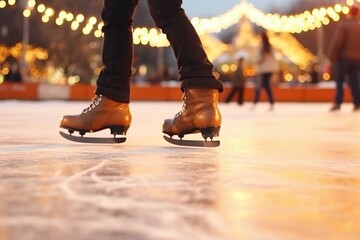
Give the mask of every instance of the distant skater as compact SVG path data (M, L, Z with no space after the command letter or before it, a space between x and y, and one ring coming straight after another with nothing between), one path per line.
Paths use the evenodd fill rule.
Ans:
M330 59L333 63L335 74L336 90L333 104L329 111L339 111L343 102L344 88L344 84L347 76L348 81L347 81L352 95L353 105L353 111L360 111L360 84L359 80L360 68L360 23L357 17L359 10L356 6L352 6L346 19L340 23L331 42L330 53Z
M262 88L264 88L267 95L270 106L269 110L273 110L274 104L274 97L272 88L271 83L271 78L273 74L279 70L279 66L277 61L274 55L274 52L266 32L264 31L260 33L261 40L261 44L259 49L258 58L256 65L256 73L258 77L260 77L258 84L256 84L255 89L252 109L254 109L260 98Z
M243 67L244 60L243 58L239 58L237 61L237 69L233 75L231 79L232 87L230 91L225 100L226 104L227 102L228 104L237 93L237 103L240 105L242 105L244 100L245 82L245 77L243 71L244 70Z

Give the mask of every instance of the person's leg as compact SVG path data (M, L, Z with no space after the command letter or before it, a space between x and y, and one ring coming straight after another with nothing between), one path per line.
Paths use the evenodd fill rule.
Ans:
M218 100L218 94L223 91L223 85L221 81L215 79L213 72L213 66L208 59L200 40L194 28L181 6L182 0L147 0L151 15L157 27L161 28L166 35L174 51L178 66L181 84L181 89L184 93L183 99L184 101L183 109L172 119L165 119L163 126L163 132L171 136L177 135L181 138L186 134L188 134L200 131L205 139L209 137L212 139L214 136L218 136L221 123L221 115L217 106Z
M223 90L223 84L213 76L213 66L208 59L203 47L200 39L193 26L181 6L183 1L179 0L169 0L165 1L161 0L147 0L151 15L157 27L161 28L166 35L173 49L177 61L179 72L182 90L188 88L201 88L218 89L221 93Z
M335 93L334 103L330 111L334 111L340 109L340 107L343 101L344 90L343 85L347 72L347 68L346 64L343 60L339 60L335 65L335 82L336 86Z
M238 104L242 105L244 100L244 87L238 87Z
M105 96L117 102L128 103L130 96L130 81L132 76L133 46L133 41L132 28L134 11L138 3L138 0L104 0L104 3L101 15L104 25L102 29L104 34L102 56L103 68L97 81L97 85L96 94Z
M236 92L236 88L234 87L232 87L230 91L225 100L225 103L229 103L232 99L234 96Z
M351 89L352 99L353 97L354 110L358 110L358 109L360 106L360 88L359 77L360 71L359 67L360 64L355 61L351 61L351 64L349 68L349 82L348 80L350 91Z
M133 50L132 27L134 11L138 3L138 0L104 0L104 4L101 15L104 22L103 32L104 34L102 58L104 66L97 81L96 95L88 108L84 109L82 113L77 115L65 115L60 122L60 128L68 129L70 133L77 131L82 135L88 132L94 132L109 128L114 135L119 134L125 135L131 123L131 115L129 107L131 71L132 66Z
M261 92L263 85L263 76L262 74L257 76L256 77L254 89L254 96L253 101L254 105L258 103L260 99Z
M358 90L360 93L360 61L356 61L355 68L358 72L357 77L357 84ZM358 105L354 107L354 111L360 111L360 94L359 92L357 99L357 101Z
M265 90L268 97L268 100L272 106L274 104L274 100L271 84L271 78L272 74L270 73L265 73L263 76L263 86Z

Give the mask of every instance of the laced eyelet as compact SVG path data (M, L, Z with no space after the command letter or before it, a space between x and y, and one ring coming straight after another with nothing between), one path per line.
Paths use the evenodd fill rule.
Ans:
M183 101L183 105L181 111L176 114L174 118L178 118L179 117L185 112L186 106L186 98L184 95L182 99Z
M83 110L83 114L84 113L90 112L92 109L96 109L94 108L99 105L102 100L102 96L100 95L98 96L96 96L93 98L91 103L90 106Z

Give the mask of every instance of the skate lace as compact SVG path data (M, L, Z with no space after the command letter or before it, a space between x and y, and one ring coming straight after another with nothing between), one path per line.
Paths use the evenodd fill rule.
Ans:
M96 95L92 100L91 104L90 105L90 106L83 110L83 113L85 113L89 112L97 106L99 105L102 100L102 96L100 95Z
M183 102L183 105L181 111L176 114L175 117L176 118L180 117L184 112L186 108L186 98L184 94L182 98Z

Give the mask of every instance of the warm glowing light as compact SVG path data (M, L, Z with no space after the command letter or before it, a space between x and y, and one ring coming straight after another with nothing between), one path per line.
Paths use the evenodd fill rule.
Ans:
M104 25L103 21L102 23L101 21L98 25L98 30L102 30L102 29Z
M301 83L305 83L307 80L305 76L301 75L298 77L298 81Z
M29 18L31 14L31 10L28 9L24 9L23 14L23 16L27 18L28 16Z
M17 0L8 0L8 3L10 6L15 5L16 1Z
M329 81L331 79L331 75L329 73L325 73L323 74L323 78L325 81Z
M75 21L71 23L71 29L74 31L78 29L80 25L79 22Z
M60 11L59 13L59 17L63 19L66 19L67 13L64 11Z
M65 18L67 22L68 21L69 22L73 20L74 19L74 15L71 13L67 13Z
M34 0L28 0L27 4L29 8L34 8L36 4L36 1Z
M345 14L349 14L350 10L349 7L346 6L342 8L342 13Z
M332 6L312 9L296 15L282 15L278 13L265 13L258 9L253 5L247 1L242 1L224 14L210 18L194 18L190 20L197 32L201 35L212 33L216 33L228 28L238 23L242 18L246 18L257 25L271 31L279 33L299 33L314 30L328 24L332 21L339 21L343 14L348 14L350 6L355 4L355 0L346 0L346 3L337 3ZM88 26L98 24L97 28L101 31L100 22L97 18L93 16L88 19L86 26L80 28L80 24L85 21L85 16L81 14L75 16L73 13L62 10L58 14L58 18L54 19L57 25L63 25L59 19L65 19L70 22L75 21L79 23L71 23L71 29L75 30L82 29L83 33L89 35L93 30L96 37L100 37L103 35L92 27ZM164 34L155 29L145 29L138 32L134 28L134 44L144 44L156 47L165 47L170 45ZM38 4L35 0L27 0L27 8L23 12L24 17L29 17L31 14L31 9L36 8L38 13L45 13L46 17L42 17L42 21L46 22L50 21L50 18L56 14L53 9L42 4ZM14 0L0 0L0 8L4 8L9 5L13 5L18 1Z
M43 15L41 19L42 21L42 22L46 23L49 22L49 16L45 15Z
M97 18L96 17L92 17L89 19L89 23L92 25L95 25L97 21Z
M57 18L55 21L56 25L61 26L64 22L65 21L61 18Z
M255 76L256 73L254 68L249 68L247 69L246 69L244 73L246 75L244 76L250 77Z
M353 6L354 4L354 0L346 0L346 4L350 6Z
M221 69L224 73L228 73L230 69L230 66L227 64L225 64L221 66Z
M235 64L231 64L230 66L230 70L231 72L235 72L238 68L239 67Z
M76 21L80 23L82 23L85 19L84 15L80 14L79 13L76 17Z
M52 8L47 8L45 11L45 15L49 17L50 17L54 16L55 12Z
M0 0L0 9L3 8L7 7L6 6L6 2L4 0Z
M84 27L82 31L84 35L89 35L90 34L92 30L92 26L90 25L88 25Z
M285 73L284 74L284 80L287 82L291 82L293 79L293 75L291 73L287 72Z
M37 10L40 14L41 13L45 12L46 8L44 4L40 4L39 6L38 4Z
M98 38L102 37L103 34L101 30L95 30L94 35L94 36Z
M5 75L9 74L10 71L8 67L4 67L1 72L4 76Z
M72 76L68 77L68 83L69 85L73 85L79 82L80 82L80 77L76 75L77 76Z
M47 60L49 56L46 50L39 48L35 48L30 45L27 48L25 59L28 62L29 70L30 75L35 76L39 76L39 72L38 65L33 63L37 60ZM1 66L3 62L10 57L20 60L22 56L23 52L22 50L23 48L21 43L19 43L12 47L8 47L1 44L0 45L0 64ZM1 81L2 75L7 75L9 72L9 66L5 66L2 68L0 68L0 83Z
M142 65L138 68L140 69L138 70L140 75L143 76L145 76L146 75L148 70L146 65Z

